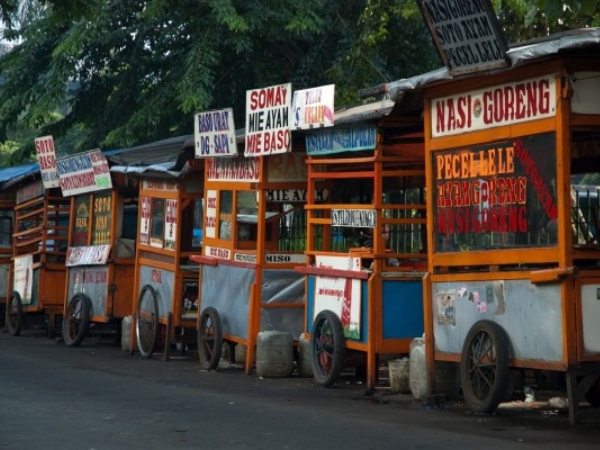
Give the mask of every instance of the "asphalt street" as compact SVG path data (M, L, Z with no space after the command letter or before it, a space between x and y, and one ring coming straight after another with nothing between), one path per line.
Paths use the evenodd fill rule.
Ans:
M328 389L317 386L308 378L261 378L237 369L202 372L196 359L178 357L166 362L158 357L146 360L122 351L117 344L88 340L76 349L42 336L27 334L18 338L0 332L0 450L58 449L62 450L171 449L361 449L513 449L597 449L600 444L600 410L585 410L581 424L570 426L566 412L549 408L546 404L528 405L516 403L502 407L495 415L474 415L461 402L450 402L443 407L428 408L409 395L392 395L384 387L368 393L357 380L347 379Z

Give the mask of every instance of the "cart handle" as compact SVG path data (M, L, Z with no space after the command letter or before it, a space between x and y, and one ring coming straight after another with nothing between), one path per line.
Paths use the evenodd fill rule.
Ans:
M557 268L534 271L530 273L531 280L530 281L534 284L539 283L559 281L563 277L572 275L577 274L578 270L574 265L569 267Z

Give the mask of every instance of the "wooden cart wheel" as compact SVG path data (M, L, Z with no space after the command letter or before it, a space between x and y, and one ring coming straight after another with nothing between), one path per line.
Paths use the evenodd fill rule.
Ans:
M24 315L22 301L20 294L16 291L13 291L10 296L7 302L6 309L6 323L9 333L14 336L18 336L20 333L23 325L24 319Z
M484 320L476 323L471 327L463 345L460 367L461 384L464 397L471 410L480 413L493 413L499 404L505 397L508 389L507 384L509 377L509 361L508 338L503 328L494 322Z
M223 341L221 321L218 313L216 309L212 307L207 307L202 312L199 319L198 336L198 348L199 358L202 369L207 370L213 370L217 368L221 358Z
M143 358L151 358L158 338L158 324L159 316L157 295L155 289L150 285L145 285L142 289L139 295L136 313L136 332L138 351Z
M315 380L321 386L328 387L333 385L341 373L343 366L345 354L345 341L343 327L339 317L333 312L329 310L325 310L320 312L314 320L311 337L311 363Z
M91 313L91 301L89 297L81 292L72 297L67 307L62 327L63 339L66 345L70 347L75 347L80 345L89 332Z

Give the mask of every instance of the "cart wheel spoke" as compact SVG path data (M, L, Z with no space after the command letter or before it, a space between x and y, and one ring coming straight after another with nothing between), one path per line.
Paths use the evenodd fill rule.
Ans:
M24 319L24 315L22 301L20 294L16 291L13 291L10 296L7 303L7 308L6 323L9 333L14 336L18 336L20 333L23 325Z
M311 337L311 341L312 355L311 362L315 379L320 385L327 387L333 385L339 376L343 367L343 363L345 355L345 341L341 322L337 315L331 311L326 310L319 313L315 319L313 326Z
M66 345L72 347L79 346L89 332L91 316L91 301L88 296L82 293L78 293L73 296L67 306L63 320L63 339Z
M489 321L481 321L473 325L466 338L463 348L461 360L461 382L464 396L471 409L477 412L493 412L503 398L507 389L508 378L508 338L502 328L496 323Z
M136 311L136 334L138 350L141 356L148 359L152 356L158 337L158 300L156 292L153 287L149 285L145 285L142 289L139 295Z
M198 350L201 367L206 370L213 370L217 368L221 357L223 340L221 322L220 317L216 309L212 307L208 307L202 311L199 318L198 337Z

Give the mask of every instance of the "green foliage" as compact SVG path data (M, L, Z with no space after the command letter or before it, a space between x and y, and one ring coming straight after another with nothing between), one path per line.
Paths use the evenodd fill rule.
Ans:
M431 70L441 65L415 0L260 0L40 0L0 0L0 16L9 27L7 34L18 46L0 61L0 139L5 140L17 130L33 130L33 137L53 134L59 152L76 152L98 147L111 148L124 147L193 131L192 113L202 110L232 107L238 128L244 123L246 90L291 81L295 90L336 83L336 105L341 106L359 103L357 92L362 89ZM563 3L558 0L493 0L506 33L512 42L546 34L573 25L580 26L597 24L597 6L595 1L582 0ZM20 145L14 154L25 159L33 148L32 138L12 139ZM66 85L77 86L68 92Z

